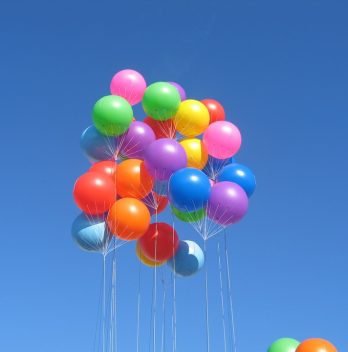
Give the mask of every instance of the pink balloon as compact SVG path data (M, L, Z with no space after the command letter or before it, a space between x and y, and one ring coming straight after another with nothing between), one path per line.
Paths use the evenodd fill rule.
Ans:
M203 142L208 152L208 154L215 158L220 159L226 159L231 157L237 153L241 145L242 138L239 129L235 125L230 122L226 121L218 121L209 125L205 132L203 136Z
M139 103L142 99L146 88L146 82L143 76L138 72L134 70L129 69L125 69L115 74L112 79L110 85L110 90L112 95L120 96L124 98L132 105Z

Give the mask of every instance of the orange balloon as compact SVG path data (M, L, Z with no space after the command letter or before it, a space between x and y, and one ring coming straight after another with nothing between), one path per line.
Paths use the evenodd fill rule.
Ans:
M120 238L124 240L134 240L140 238L147 230L150 224L150 213L148 209L144 203L137 199L131 198L123 198L116 201L111 208L108 213L107 222L109 229L115 236Z
M142 199L150 193L154 185L154 181L146 169L142 160L136 159L129 159L120 163L117 168L116 175L116 186L119 196L124 197L129 197L138 199Z
M296 352L337 352L337 349L328 341L323 339L317 338L313 338L304 341L300 344L296 350Z

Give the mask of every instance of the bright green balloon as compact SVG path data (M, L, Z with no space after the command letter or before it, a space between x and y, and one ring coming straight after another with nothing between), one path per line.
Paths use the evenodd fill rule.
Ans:
M164 121L169 119L175 115L179 107L181 100L178 90L172 85L166 82L158 82L152 84L148 86L144 94L142 102L143 108L147 115L151 117L156 120Z
M296 352L297 347L300 345L300 342L294 339L290 338L281 338L276 341L269 347L268 352Z
M124 98L117 96L109 95L103 97L96 102L93 109L93 121L95 126L100 133L109 136L117 136L123 134L129 127L132 121L133 115L133 111L131 106Z
M180 220L186 222L195 222L201 220L205 215L205 209L203 209L203 208L196 211L190 212L184 212L172 206L171 207L172 211L175 216Z

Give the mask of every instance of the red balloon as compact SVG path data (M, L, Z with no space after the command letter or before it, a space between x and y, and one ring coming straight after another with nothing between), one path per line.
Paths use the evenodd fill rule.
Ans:
M143 122L150 126L155 134L156 138L156 139L165 138L174 138L176 133L176 131L174 123L172 119L170 119L163 121L159 121L154 119L150 117L146 117Z
M174 256L179 246L179 239L177 234L175 230L169 225L165 223L154 223L149 226L147 231L139 240L139 244L141 249L146 256L148 258L157 262L164 261L168 260Z
M102 173L103 174L109 176L112 180L114 183L116 180L116 175L117 163L114 161L104 160L106 161L95 162L97 163L93 164L89 170L89 171Z
M225 112L223 107L218 101L211 99L205 99L201 101L207 108L209 112L210 118L210 124L217 121L221 121L225 120Z
M74 200L79 208L86 213L92 215L101 215L109 210L115 201L116 197L116 189L115 184L108 176L98 172L88 172L79 177L75 183L73 191Z

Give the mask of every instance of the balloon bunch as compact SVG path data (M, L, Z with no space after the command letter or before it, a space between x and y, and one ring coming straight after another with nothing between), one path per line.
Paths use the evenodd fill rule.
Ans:
M166 223L157 222L157 214L163 211L169 202L174 216L182 221L191 223L205 240L227 226L240 220L246 213L249 199L255 188L255 178L250 169L232 159L241 146L241 133L235 125L225 120L225 111L220 103L211 99L199 100L187 99L185 91L179 84L172 82L157 82L147 86L143 76L134 70L124 70L117 73L112 79L110 87L111 94L98 100L93 109L93 124L84 131L81 138L81 147L88 158L93 164L87 172L76 180L73 193L76 204L84 212L74 221L72 233L77 242L83 249L107 253L112 237L124 241L137 240L137 256L145 265L156 266L167 262L177 274L185 276L195 272L204 264L204 253L194 241L180 241L174 228ZM147 117L142 121L135 121L132 106L141 102ZM151 215L156 220L151 224Z
M281 338L276 341L269 347L268 352L337 352L337 349L328 341L323 339L317 338L313 338L305 340L301 343L295 339L287 338Z

